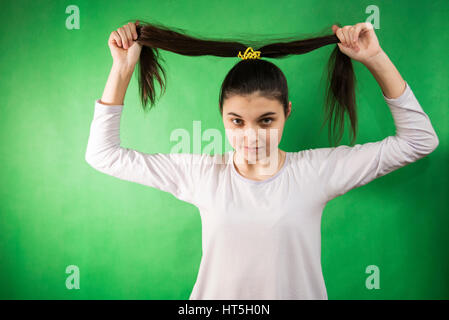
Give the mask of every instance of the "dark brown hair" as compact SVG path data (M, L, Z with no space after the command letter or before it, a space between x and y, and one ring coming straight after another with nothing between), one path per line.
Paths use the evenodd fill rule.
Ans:
M299 39L295 37L281 38L263 41L248 41L244 44L237 40L230 39L226 40L202 39L190 36L182 29L165 26L159 23L151 23L140 20L137 26L138 43L142 45L142 49L139 60L139 87L141 102L145 112L146 104L150 104L149 110L155 105L155 93L154 78L159 82L162 96L166 87L161 75L166 79L166 73L160 63L159 49L165 50L188 56L198 56L209 55L223 57L231 57L239 60L226 75L221 87L219 98L219 106L222 115L223 101L232 95L246 95L259 91L262 96L272 99L276 99L283 105L285 116L288 108L288 87L285 75L276 65L262 58L283 58L293 54L303 54L327 45L335 44L340 42L335 34ZM340 51L336 44L327 65L327 81L324 108L326 115L320 130L329 119L328 136L330 144L332 127L334 122L333 135L338 124L338 132L335 144L340 143L344 130L344 115L346 111L350 118L352 138L350 144L355 142L357 131L357 120L355 94L355 77L351 59ZM244 53L249 46L260 53L261 59L247 59L243 60L238 57L239 52Z

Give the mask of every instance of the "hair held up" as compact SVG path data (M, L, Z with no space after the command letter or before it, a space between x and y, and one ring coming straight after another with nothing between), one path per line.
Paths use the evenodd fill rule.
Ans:
M344 132L345 113L349 115L352 137L350 144L354 143L357 133L357 120L355 90L356 81L351 59L340 51L337 45L340 41L335 34L299 39L295 37L282 38L263 41L248 41L252 47L232 39L223 40L199 38L188 35L183 29L168 27L158 23L149 23L139 19L139 23L136 27L138 37L136 41L142 45L139 61L138 76L140 97L144 111L148 110L145 105L150 104L149 110L155 105L156 96L154 80L158 80L162 96L166 88L165 83L166 74L160 62L159 49L187 56L202 56L207 55L221 57L232 57L239 61L234 65L225 77L221 87L219 98L219 106L221 114L224 100L233 95L248 95L257 91L263 96L270 99L277 99L283 106L286 115L289 100L287 81L283 72L274 64L262 58L284 58L290 55L304 54L324 46L336 44L327 63L327 80L324 106L325 116L321 129L329 119L328 136L330 142L331 130L338 145Z

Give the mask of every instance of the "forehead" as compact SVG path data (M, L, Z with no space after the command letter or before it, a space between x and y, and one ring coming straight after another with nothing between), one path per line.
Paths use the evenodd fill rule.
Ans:
M257 94L252 94L250 95L235 95L230 97L224 101L223 106L223 114L226 116L228 112L233 112L242 116L242 117L249 116L247 117L257 116L264 113L270 111L280 113L283 107L279 101L275 99L269 99L261 96Z

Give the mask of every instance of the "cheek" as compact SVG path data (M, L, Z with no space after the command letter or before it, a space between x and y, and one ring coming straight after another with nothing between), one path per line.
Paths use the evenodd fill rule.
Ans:
M277 145L280 141L281 140L282 130L277 128L274 128L267 130L266 137L266 139L265 139L268 143L275 144Z
M241 141L243 141L243 135L240 131L239 133L240 130L232 129L228 128L227 130L226 128L226 135L228 140L232 147L236 148L238 146L242 144Z

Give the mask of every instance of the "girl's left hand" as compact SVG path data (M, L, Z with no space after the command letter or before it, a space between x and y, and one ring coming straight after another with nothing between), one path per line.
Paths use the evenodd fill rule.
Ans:
M340 28L336 25L332 25L332 31L337 36L341 43L337 43L341 52L342 52L351 58L364 64L367 64L375 56L382 52L382 50L380 46L372 24L367 22L354 24L353 26L349 25Z

